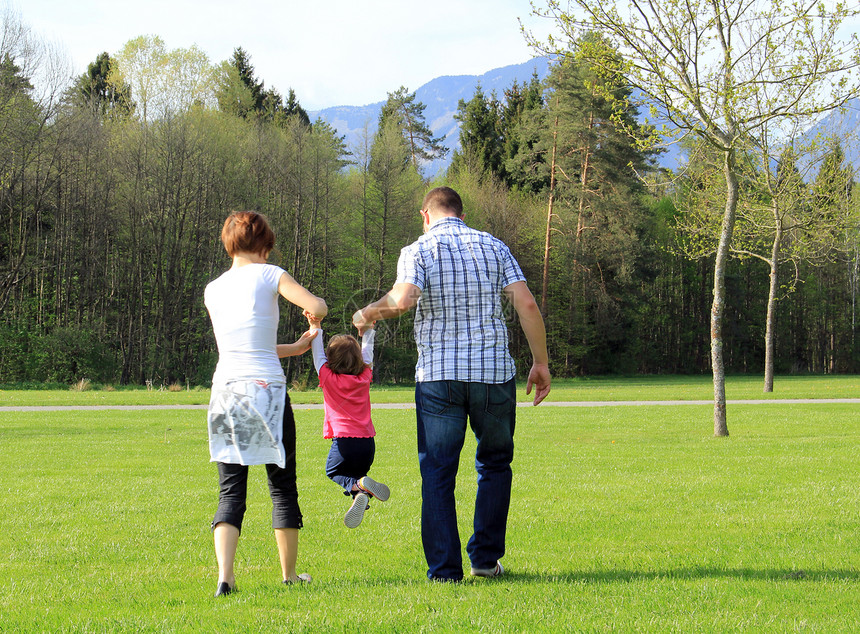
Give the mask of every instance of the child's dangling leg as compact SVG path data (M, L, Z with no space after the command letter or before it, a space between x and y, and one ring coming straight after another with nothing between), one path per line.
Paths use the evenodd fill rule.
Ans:
M369 497L377 497L381 500L387 500L389 496L389 488L364 476L372 464L375 451L375 443L373 438L333 438L326 468L327 476L344 488L344 494L353 496L353 502L344 517L344 522L347 527L354 528L360 524L367 509ZM361 481L367 481L368 488L362 488Z

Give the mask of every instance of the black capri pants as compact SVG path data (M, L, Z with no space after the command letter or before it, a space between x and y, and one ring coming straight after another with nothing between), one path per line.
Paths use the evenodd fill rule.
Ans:
M272 528L302 528L302 516L299 506L296 479L296 425L288 394L283 411L283 444L286 456L285 468L281 468L275 464L266 464L268 485L272 502ZM213 530L218 523L224 522L234 526L241 531L246 506L248 471L249 467L245 465L217 462L220 490L218 507L212 522Z

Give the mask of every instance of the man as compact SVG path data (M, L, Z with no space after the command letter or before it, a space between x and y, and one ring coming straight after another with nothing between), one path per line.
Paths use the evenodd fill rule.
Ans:
M439 186L426 194L421 208L425 235L401 251L395 285L385 296L353 314L353 322L360 334L376 320L397 317L416 306L414 334L419 354L416 369L416 398L419 462L422 479L422 541L431 581L460 581L463 576L461 546L457 527L454 492L457 471L468 419L477 439L476 464L478 483L474 517L474 532L467 546L472 576L495 577L504 572L499 560L504 554L507 517L510 502L515 418L515 366L508 350L508 334L501 302L502 293L507 296L518 315L532 353L533 364L528 376L527 395L535 386L534 406L540 403L551 390L545 328L541 314L517 263L504 243L488 234L471 229L464 224L462 201L453 189Z

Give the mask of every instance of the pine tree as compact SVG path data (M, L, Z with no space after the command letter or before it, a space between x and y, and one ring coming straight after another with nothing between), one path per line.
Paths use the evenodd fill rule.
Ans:
M401 130L404 138L408 143L410 160L418 171L421 162L430 161L445 155L449 149L441 145L442 139L434 137L424 118L425 104L416 101L416 93L409 93L406 87L401 86L395 93L388 93L388 99L382 108L379 120L379 130L383 129L389 121L393 121Z
M511 87L504 91L505 103L501 110L499 118L499 133L503 143L501 171L507 184L511 187L515 184L514 180L507 170L507 162L517 156L522 142L528 144L528 140L520 135L520 129L525 118L542 109L544 105L542 96L543 88L535 70L529 83L521 85L515 81Z
M23 75L21 67L16 64L14 59L8 54L5 54L0 62L0 93L5 98L13 94L28 94L33 90L33 86L28 77Z
M111 67L115 62L107 52L103 52L93 62L88 65L87 72L78 79L75 88L76 97L95 113L103 116L109 114L120 116L128 115L133 109L133 104L130 86L124 83L119 86L110 80L111 72Z
M306 125L310 127L310 121L309 116L305 109L300 104L293 89L291 87L288 92L288 97L283 107L284 113L287 117L296 116Z
M621 298L633 291L638 260L645 246L640 239L646 214L640 201L644 188L636 172L643 173L649 168L649 156L637 147L637 140L650 133L636 121L636 111L630 100L631 88L614 76L601 73L596 65L583 59L581 51L602 48L604 65L619 65L618 55L593 33L574 44L575 49L553 64L546 85L543 109L530 111L524 106L529 98L534 105L538 99L511 91L511 110L515 117L521 102L518 154L506 162L509 175L520 188L542 193L548 198L541 305L561 346L567 371L594 371L602 368L599 352L622 345L623 336ZM567 305L552 302L552 297L569 297Z
M521 85L516 81L504 91L505 102L500 102L494 94L488 99L479 83L472 98L468 102L461 99L458 103L458 111L454 118L460 122L460 148L453 157L450 173L455 174L465 166L479 174L491 174L510 187L532 191L540 191L545 185L541 177L535 178L530 170L537 170L536 165L527 166L525 154L517 159L521 147L527 148L523 152L531 152L537 142L537 131L543 127L544 114L541 110L543 105L542 86L535 72L529 83ZM536 152L536 163L542 163L543 156ZM530 124L523 130L526 120Z
M222 64L220 81L217 91L217 97L220 109L242 117L247 117L251 114L282 125L290 118L296 116L304 125L310 126L309 116L298 100L293 89L289 90L286 102L279 91L272 87L266 89L264 82L256 77L254 68L246 51L239 46L234 51L230 60Z
M824 214L825 218L834 220L846 213L853 189L853 173L849 166L845 165L845 155L841 144L838 139L832 139L813 185L814 197L814 205L820 210L826 210Z
M480 174L492 174L500 176L502 165L503 141L500 132L499 102L494 97L487 99L478 83L474 96L467 102L459 99L457 112L453 118L460 122L459 131L460 149L454 153L451 168L452 172L456 172L464 166L468 166Z
M250 57L246 51L241 47L237 47L234 51L229 63L236 69L238 78L241 83L249 92L251 98L250 109L258 112L263 110L265 97L264 92L264 83L256 78L254 72L254 68L250 61Z

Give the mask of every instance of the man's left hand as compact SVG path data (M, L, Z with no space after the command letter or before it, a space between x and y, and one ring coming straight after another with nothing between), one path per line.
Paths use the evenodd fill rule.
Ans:
M544 400L550 391L551 378L548 365L544 364L533 364L528 376L526 394L530 394L533 386L536 388L533 404L535 406Z

